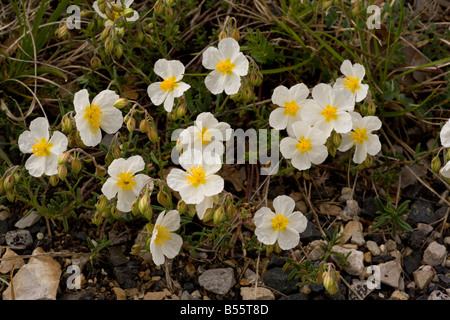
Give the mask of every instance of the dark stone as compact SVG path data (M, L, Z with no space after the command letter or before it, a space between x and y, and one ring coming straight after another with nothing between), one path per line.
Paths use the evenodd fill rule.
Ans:
M63 294L60 298L60 300L92 300L94 291L92 289L88 289L88 290L71 293L67 293Z
M295 293L297 294L288 295L281 298L278 300L308 300L308 298L305 293Z
M277 256L276 255L272 255L269 262L267 266L267 269L270 269L274 267L283 267L286 262L286 258Z
M446 274L447 272L447 268L440 265L436 266L434 268L437 274Z
M378 264L387 262L395 259L396 258L390 255L382 255L380 256L376 256L372 257L372 259L373 263L377 263Z
M417 200L411 205L410 212L408 218L410 220L413 222L418 223L423 223L430 224L436 221L438 219L437 218L434 211L433 205L429 202L421 200Z
M159 269L150 273L150 276L158 276L162 277L165 276L165 272L161 269Z
M445 274L440 274L439 276L439 280L443 287L447 289L448 288L450 288L450 273L446 273L448 274L443 275Z
M378 209L376 206L375 201L373 197L366 199L363 203L361 209L360 216L365 219L368 220L372 221L375 217L376 216L376 212Z
M25 229L18 229L16 230L8 231L5 236L5 238L7 245L13 249L25 249L32 246L33 242L33 239L31 234L29 230Z
M88 236L86 232L84 231L80 231L75 234L75 238L79 240L85 242L83 241L87 241Z
M8 220L3 220L1 221L0 222L0 233L2 234L6 234L9 230Z
M427 233L420 229L418 230L413 231L409 239L409 246L414 250L420 250L420 249L427 239Z
M311 291L315 293L319 293L323 291L324 289L324 288L323 284L312 284L308 287L310 287Z
M444 218L448 209L448 206L442 206L442 207L435 211L435 216L437 221L438 220Z
M420 266L421 264L420 260L417 260L414 256L410 255L403 259L403 268L406 273L409 277L413 277L413 272L417 270Z
M439 290L440 289L438 285L436 284L431 284L433 285L429 285L427 288L427 293L430 294L434 291L437 290Z
M130 288L135 288L137 285L135 278L137 277L139 270L135 263L131 261L124 266L116 267L115 267L113 272L116 278L119 283L121 288L125 289Z
M263 275L264 284L271 288L272 288L287 295L299 292L297 284L299 281L295 279L288 280L288 276L289 276L293 268L288 268L284 273L282 267L276 267L267 270Z
M310 242L315 240L322 239L321 233L320 232L311 221L307 220L307 226L305 230L305 231L300 234L300 242L301 240L303 244L306 244Z
M185 282L187 283L184 283L183 287L183 291L186 291L190 293L194 292L195 290L194 284L190 282Z
M112 246L108 248L109 254L109 262L112 266L117 267L125 264L129 261L128 257L124 255L122 248L119 246Z
M150 289L153 291L161 291L165 288L164 287L161 282L162 281L156 281L151 285Z
M430 296L428 294L424 294L420 296L415 300L428 300L428 296Z
M382 244L384 244L384 240L381 234L369 234L365 236L365 240L368 241L370 240L376 242L379 247Z

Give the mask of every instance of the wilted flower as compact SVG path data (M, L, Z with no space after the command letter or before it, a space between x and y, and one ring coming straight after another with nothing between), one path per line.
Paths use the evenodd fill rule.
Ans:
M150 176L143 174L136 174L136 173L145 169L145 163L141 156L136 155L127 159L121 158L113 161L108 168L108 173L110 177L103 185L101 191L105 195L109 201L118 194L117 209L123 212L130 212L133 203L139 195ZM152 185L153 181L149 184Z
M113 90L102 90L92 101L92 103L89 102L89 95L87 89L83 89L74 94L75 119L76 125L83 143L87 146L91 147L95 146L101 142L102 136L100 128L109 134L115 134L121 127L123 123L123 116L121 111L114 107L114 103L120 98Z
M98 14L104 19L106 19L105 23L105 27L108 27L114 24L115 21L119 18L125 13L126 9L130 8L131 4L135 1L133 0L118 0L114 1L106 1L107 6L110 8L114 5L122 7L123 11L118 11L112 10L114 17L113 21L105 15L107 14L102 13L99 8L98 5L98 1L94 1L93 6L93 7L97 14ZM139 14L137 11L133 10L133 14L131 17L125 16L125 18L127 22L131 22L135 21L139 19Z
M148 87L147 92L153 104L158 105L164 103L164 108L167 112L171 112L173 108L174 99L182 96L184 92L188 90L191 86L181 81L181 80L185 71L184 65L178 60L173 60L159 59L155 64L154 71L157 75L163 78L163 82L157 82L153 83Z
M267 245L274 245L277 241L281 249L288 250L293 248L298 245L300 238L300 234L306 229L307 223L306 217L299 211L294 211L295 205L295 201L287 196L284 195L276 197L273 201L274 212L267 207L263 207L256 212L254 218L256 228L255 233L259 241L260 241Z
M178 254L182 245L183 241L179 235L172 232L177 230L180 226L180 216L179 212L175 210L171 210L166 213L165 211L161 212L156 221L152 234L150 245L150 251L154 262L157 266L162 265L165 261L165 257L172 259Z
M21 152L26 153L32 153L25 163L25 167L33 177L39 177L45 174L48 176L52 176L58 174L58 159L61 153L67 150L68 140L65 135L58 131L53 132L52 136L50 139L49 124L46 118L42 117L39 117L30 122L30 130L25 131L19 136L18 145Z
M210 47L203 53L202 64L207 69L212 70L205 79L205 86L214 94L220 94L225 90L226 95L231 95L237 93L241 85L241 76L247 75L249 67L249 61L240 50L240 46L236 40L232 38L225 38L218 43L218 48Z
M339 151L344 152L356 145L353 161L358 164L362 163L366 159L367 155L376 155L381 149L381 144L378 136L371 132L381 128L382 124L378 117L374 116L368 116L362 117L359 113L351 112L352 120L352 132L342 134L342 141L338 149Z

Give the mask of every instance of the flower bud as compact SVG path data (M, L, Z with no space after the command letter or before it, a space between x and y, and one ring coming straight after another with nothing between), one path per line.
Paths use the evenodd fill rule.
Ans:
M372 100L367 107L367 114L370 116L375 116L376 112L376 106L374 102Z
M225 215L225 212L223 206L219 206L214 212L213 217L213 221L214 225L217 225L221 222Z
M207 222L213 218L214 214L214 210L212 208L208 208L205 212L205 213L202 220L203 222Z
M100 227L101 226L103 222L103 218L102 215L97 212L96 212L92 218L91 221L91 223L98 227Z
M337 150L337 148L333 145L331 145L328 149L328 151L331 156L332 157L334 158L336 154Z
M171 204L171 200L167 193L163 190L160 190L157 195L157 199L158 203L162 205L163 207L168 208L169 208Z
M142 215L149 221L153 220L152 219L153 209L149 206L143 213Z
M3 184L4 189L6 192L11 191L15 183L15 179L13 174L10 174L4 179Z
M323 272L323 284L325 289L332 295L336 294L338 289L338 287L336 279L338 277L339 273L332 270L331 271L327 271Z
M111 209L111 217L117 220L118 219L120 218L120 210L118 209L117 208L115 204Z
M103 195L101 195L97 201L96 205L95 206L97 210L100 214L102 214L106 211L108 210L108 202L107 198Z
M102 32L100 36L100 41L104 41L109 35L110 29L111 31L111 26L107 26L109 27L105 27L105 28Z
M112 145L111 152L115 159L116 159L120 158L122 153L121 149L118 145L114 145L113 147Z
M131 207L131 211L134 216L136 216L140 214L139 207L138 202L139 204L138 198L134 200Z
M141 119L139 126L139 130L143 133L147 133L149 128L149 124L147 119L143 119L142 121Z
M90 62L92 69L95 69L93 70L100 68L102 65L102 63L100 59L96 56L92 57L92 58Z
M59 179L60 180L58 175L53 175L51 176L50 176L49 180L49 184L54 187L59 183Z
M69 37L69 31L67 25L67 23L63 23L57 30L56 32L56 36L61 39L65 39Z
M103 166L97 165L96 168L95 174L100 177L102 177L106 175L107 171Z
M148 129L147 135L149 139L152 143L156 143L157 142L159 138L156 128L154 126L150 126L149 131Z
M272 245L266 245L266 255L268 258L273 251L274 249L274 246Z
M145 211L149 209L147 208L150 208L150 199L149 195L145 193L140 199L138 203L138 207L141 214L144 215Z
M120 5L116 3L115 3L111 5L111 8L113 12L122 13L123 11L123 7ZM115 19L110 19L113 20Z
M162 14L164 10L164 5L160 2L162 1L158 0L155 4L154 6L154 10L155 14L156 15L158 16Z
M181 215L182 215L188 212L188 205L182 200L180 200L177 205L177 209L180 214Z
M225 212L226 216L229 220L233 219L236 216L237 212L236 206L231 202L225 204Z
M69 152L64 152L60 154L58 158L58 165L65 165L68 161L70 159L70 155Z
M188 214L192 219L196 214L196 210L195 205L188 205Z
M131 134L133 132L136 126L136 120L132 117L130 117L130 120L129 118L126 124L128 130Z
M82 166L81 160L78 157L75 157L75 159L74 157L71 165L72 171L76 176L81 170Z
M274 246L274 251L275 253L280 254L282 251L281 247L279 245L277 241Z
M338 148L340 145L342 141L342 137L341 134L334 131L333 130L332 137L332 145L336 148Z
M105 10L105 14L109 20L114 21L116 20L114 12L112 9L113 8L106 8Z
M240 33L238 29L233 29L232 34L232 38L233 38L237 41L239 42L240 38Z
M187 109L185 104L181 104L177 109L176 111L176 115L177 119L182 118L186 113Z
M13 202L14 202L15 198L15 194L14 190L9 190L7 191L6 192L6 197L8 201Z
M440 160L439 156L437 156L433 158L431 162L431 168L434 173L438 173L441 168L442 165Z
M4 179L2 178L0 178L0 195L1 195L5 192L4 183Z
M144 35L142 31L138 31L135 38L138 43L141 44L144 40Z
M118 43L120 44L115 45L114 48L114 52L117 59L120 59L123 54L123 48L122 44Z
M57 169L59 178L63 181L66 179L67 173L67 168L66 166L62 164L63 165L58 165Z
M71 132L73 128L72 121L68 115L66 115L68 114L64 115L61 121L61 126L63 134L64 133L69 133Z
M123 16L125 16L125 18L129 18L133 17L134 13L134 10L132 8L128 8L123 12Z
M105 53L108 55L110 55L112 52L114 48L114 44L112 39L111 41L111 37L110 39L109 37L105 39L104 48L105 46Z

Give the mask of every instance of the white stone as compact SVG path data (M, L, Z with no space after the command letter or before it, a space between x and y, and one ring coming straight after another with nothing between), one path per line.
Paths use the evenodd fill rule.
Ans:
M358 230L354 232L351 238L351 242L352 244L356 244L358 246L363 246L365 243L366 242L361 231Z
M14 267L14 269L18 269L20 268L25 264L23 259L19 256L12 250L9 248L7 248L6 251L3 256L0 265L0 273L1 273L5 274L10 272ZM5 259L7 260L2 260Z
M426 288L432 279L435 273L433 266L425 265L413 272L413 274L414 280L419 290L422 290Z
M353 249L347 249L337 245L332 247L332 251L343 254L345 257L350 251L350 254L347 259L348 263L344 268L345 271L351 275L359 276L364 270L364 256L363 252ZM339 262L339 259L332 253L332 258L335 262Z
M360 233L363 229L362 224L358 221L349 221L344 228L344 230L341 238L339 239L340 243L341 244L345 244L352 236L356 231L360 231Z
M38 257L31 257L28 263L21 268L19 270L13 278L12 281L14 288L14 300L56 300L56 296L59 284L61 273L61 267L59 263L49 256L40 256ZM3 300L11 300L11 285L3 293ZM37 247L32 254L33 256L45 254L44 249Z
M358 216L361 209L360 209L357 201L351 199L346 201L346 206L339 215L339 216L342 220L347 221L352 220Z
M429 295L428 300L450 300L450 296L445 293L442 292L438 290L435 290Z
M381 282L390 286L394 288L398 288L399 286L401 275L401 269L397 262L393 260L387 262L379 264L377 265L380 269L380 280Z
M404 292L399 290L395 290L392 294L391 297L392 299L401 300L407 300L409 299L409 295L408 294Z
M446 247L436 242L432 242L427 248L424 253L423 258L425 264L433 266L437 266L440 265L446 256Z
M211 269L207 270L202 274L200 275L199 280L199 284L207 290L217 294L222 295L228 293L230 290L236 283L234 276L234 270L231 268L219 268L215 269Z
M271 290L268 289L263 287L258 287L254 288L250 287L241 287L240 289L240 293L243 301L244 300L275 300L275 297Z
M28 228L38 222L41 218L40 214L39 216L35 211L33 211L24 216L13 225L17 228L22 229Z
M373 256L379 256L381 253L380 249L377 244L377 243L371 240L370 240L366 242L366 246L369 251L370 251Z

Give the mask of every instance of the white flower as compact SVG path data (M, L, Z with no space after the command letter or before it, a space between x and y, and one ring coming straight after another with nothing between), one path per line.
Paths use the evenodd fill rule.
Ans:
M144 159L140 156L136 155L126 159L120 158L113 161L108 168L109 177L102 187L101 190L108 200L112 199L117 195L117 209L123 212L130 212L133 202L139 195L150 176L143 174L135 174L138 172L144 170L145 166ZM152 186L153 182L149 184Z
M49 124L46 118L40 117L30 122L30 130L25 131L19 136L18 145L21 152L26 153L32 153L25 163L25 167L33 177L39 177L45 174L49 176L57 174L58 158L60 154L66 151L68 143L67 137L59 131L55 131L49 140Z
M184 241L179 235L172 232L180 228L180 216L179 212L175 210L171 210L166 213L164 211L160 213L155 223L155 226L153 230L150 245L150 251L154 262L157 266L162 265L165 261L165 257L172 259L178 254Z
M159 59L155 64L154 71L157 75L163 78L162 82L151 83L147 90L149 96L153 104L160 105L164 102L164 108L167 112L171 112L174 104L174 99L182 96L184 92L188 90L191 86L181 81L181 80L185 71L184 65L178 60L173 60Z
M448 161L444 167L442 167L440 171L441 175L445 177L446 178L450 178L450 161Z
M351 92L345 89L334 89L329 85L321 83L315 86L312 91L312 95L313 99L306 100L304 105L300 112L302 120L312 125L321 130L327 135L329 135L333 129L338 133L343 133L347 132L351 129L352 125L351 117L349 113L354 110L355 101Z
M114 15L114 20L110 20L105 14L100 11L98 5L98 1L94 1L93 6L94 10L104 19L106 19L105 24L106 27L113 25L116 20L121 17L125 10L129 8L134 1L135 0L122 0L110 1L106 0L106 3L109 8L111 8L112 4L116 4L123 7L121 8L124 9L120 12L113 11ZM126 22L131 22L135 21L139 19L139 14L138 12L134 10L134 13L132 17L126 18Z
M362 65L357 63L352 66L351 62L349 60L345 60L342 64L340 68L341 72L345 75L345 78L341 78L337 79L334 85L334 88L344 88L350 91L355 97L356 102L360 102L366 97L368 90L369 86L366 84L362 84L361 81L365 75L365 70Z
M102 90L92 101L92 103L89 102L89 95L87 89L83 89L74 94L75 119L76 125L80 135L81 139L85 145L91 147L95 146L101 142L102 136L100 128L109 134L115 134L121 127L123 123L123 119L122 112L115 107L114 104L120 97L112 90Z
M213 71L209 73L205 79L205 84L208 90L217 95L223 92L225 90L226 95L231 95L237 93L241 85L241 81L240 77L247 75L249 67L249 61L240 50L240 47L237 41L232 38L225 38L219 42L218 49L214 47L209 47L203 54L202 63L205 68Z
M323 162L329 154L325 145L327 137L323 132L315 127L312 127L308 124L302 121L293 123L292 128L294 135L293 137L287 137L283 139L280 144L280 150L283 156L287 159L292 159L291 162L293 166L299 170L305 170L310 168L312 164L319 164Z
M450 146L450 118L444 125L441 130L440 135L440 140L443 147L449 148Z
M201 220L203 220L206 210L213 207L215 200L215 196L205 196L203 200L198 204L195 205L196 210L198 218Z
M287 129L289 134L292 134L291 126L294 122L302 120L300 116L300 110L309 94L309 89L302 83L293 86L289 89L281 85L275 88L271 98L273 103L279 106L279 108L274 109L269 116L269 123L272 128L279 130Z
M231 135L226 133L230 130L230 125L225 122L219 122L211 112L203 112L198 115L193 126L191 126L182 131L179 136L180 142L184 151L191 148L198 150L203 150L203 156L209 155L213 156L217 155L221 156L224 151L223 141L225 141L229 139Z
M179 159L180 164L184 170L173 168L167 177L167 185L174 190L179 192L182 199L186 204L199 204L203 201L205 197L209 197L220 193L224 187L224 179L215 173L221 169L221 161L218 156L207 161L204 160L200 151L192 149L182 154Z
M256 225L255 233L259 241L260 241L267 245L273 245L278 241L280 248L284 250L288 250L293 248L298 245L300 238L300 234L306 229L307 223L306 217L299 211L294 211L295 205L295 201L288 196L282 195L275 198L273 202L274 212L267 207L263 207L256 212L254 217L255 227Z
M368 116L362 117L358 112L351 112L352 120L352 131L348 133L342 134L342 140L338 150L342 152L346 151L356 145L353 161L358 164L362 163L366 159L367 155L376 155L381 149L381 144L377 135L370 133L381 128L382 124L378 117L374 116Z

